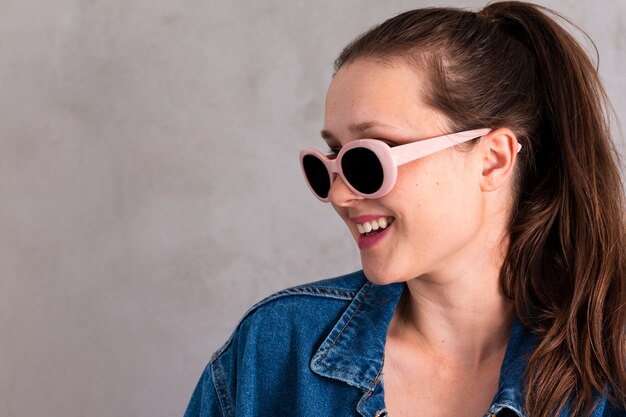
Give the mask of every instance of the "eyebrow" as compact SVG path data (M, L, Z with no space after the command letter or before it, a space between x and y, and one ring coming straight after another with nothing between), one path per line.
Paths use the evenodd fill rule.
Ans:
M390 126L377 122L371 121L363 122L349 125L348 128L352 133L358 134L362 134L368 130L375 127L390 127ZM327 130L322 130L320 133L322 138L325 140L336 140L335 136L331 132Z

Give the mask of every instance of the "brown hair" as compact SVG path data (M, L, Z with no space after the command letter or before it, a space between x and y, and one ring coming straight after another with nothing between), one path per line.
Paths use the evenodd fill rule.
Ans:
M625 309L626 243L624 213L624 190L620 178L618 156L611 139L609 113L611 108L596 69L582 47L555 20L559 15L541 6L519 2L495 2L476 13L459 9L429 8L405 12L366 32L345 48L335 63L335 70L358 59L372 59L392 63L400 59L425 71L429 80L425 99L429 105L445 114L455 130L507 127L514 131L524 148L518 157L517 182L508 225L510 239L500 278L503 293L514 300L517 314L526 326L539 336L539 344L528 360L525 381L525 408L530 417L556 416L568 401L572 415L591 414L599 393L606 395L619 406L625 406Z

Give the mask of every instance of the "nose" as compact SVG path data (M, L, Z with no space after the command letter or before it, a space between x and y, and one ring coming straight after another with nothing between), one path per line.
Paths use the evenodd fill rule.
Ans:
M336 206L347 207L355 205L359 201L363 199L363 198L357 195L347 186L343 180L338 174L334 174L328 196L329 200L332 204Z

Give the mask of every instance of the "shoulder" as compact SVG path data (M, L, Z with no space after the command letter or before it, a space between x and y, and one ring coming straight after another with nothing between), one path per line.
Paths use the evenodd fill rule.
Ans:
M237 415L289 415L291 406L309 410L319 405L318 397L310 394L314 390L327 398L333 392L320 376L311 371L310 362L318 348L365 286L369 285L363 273L359 271L351 274L286 289L269 296L252 307L243 317L226 343L213 355L195 391L185 417L216 415L232 416ZM335 395L335 405L344 403L348 394Z
M302 339L314 337L316 331L321 332L332 327L338 318L363 286L368 282L362 271L358 271L346 275L305 284L285 289L270 295L253 306L245 313L229 339L213 356L212 360L219 358L226 351L233 348L233 344L238 345L248 340L254 340L256 344L274 341L285 344L286 340L295 338Z
M204 386L211 385L214 396L205 396L219 402L226 415L235 415L235 409L242 415L259 415L263 404L287 404L307 395L298 391L298 387L311 387L315 378L309 367L310 360L320 345L367 281L362 272L356 272L348 275L289 288L278 292L257 303L245 314L228 340L212 357L205 372ZM237 404L236 399L241 392L255 396Z

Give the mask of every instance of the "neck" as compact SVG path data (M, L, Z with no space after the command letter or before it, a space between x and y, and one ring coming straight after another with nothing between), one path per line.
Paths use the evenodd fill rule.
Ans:
M424 352L437 360L455 364L464 368L478 368L489 361L502 359L509 337L514 315L513 302L502 294L499 283L499 273L503 257L500 250L492 248L491 256L473 257L464 256L471 261L432 275L422 276L407 282L407 288L402 296L389 328L389 336L403 339L409 345Z
M479 367L496 356L500 357L506 348L513 320L513 307L511 302L500 297L484 294L473 300L466 299L461 302L448 301L444 302L422 291L409 289L413 286L409 284L398 311L399 315L395 334L401 334L412 341L416 348L420 348L435 357L469 368Z

